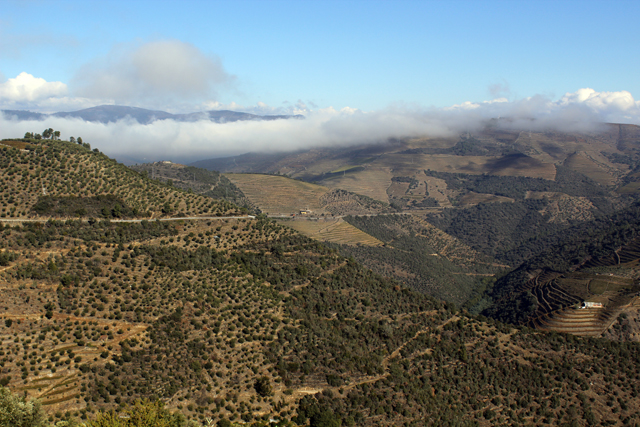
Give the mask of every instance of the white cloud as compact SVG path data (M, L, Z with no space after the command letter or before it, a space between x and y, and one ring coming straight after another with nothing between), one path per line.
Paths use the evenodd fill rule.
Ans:
M61 82L49 82L42 78L36 77L24 71L14 78L9 79L5 82L0 84L0 109L7 110L27 110L48 113L63 111L72 111L92 107L97 105L113 103L110 100L67 96L68 90L67 85Z
M480 103L475 103L468 101L466 101L460 104L455 104L449 107L445 107L443 110L447 111L454 110L472 110L486 106L491 104L500 103L506 103L509 101L505 98L499 98L487 101L484 101Z
M166 103L172 101L182 102L187 100L196 101L215 98L217 90L233 83L235 77L226 72L220 59L216 56L204 54L194 45L176 40L149 42L136 47L121 45L105 57L96 60L80 69L72 83L77 95L92 98L112 99L114 103L136 104L141 102Z
M582 104L600 113L609 114L616 114L635 111L637 113L640 108L640 101L635 101L632 95L628 91L606 92L598 92L590 88L584 88L572 93L566 93L557 104L561 105Z
M283 106L275 107L262 102L258 102L254 105L242 105L235 102L231 102L227 104L222 103L218 101L206 101L196 105L192 105L191 109L181 106L179 110L187 112L217 110L229 110L249 113L259 115L301 115L306 116L318 108L313 102L305 102L299 100L294 104L284 101ZM345 107L347 110L351 107Z
M5 83L0 83L0 102L3 104L10 104L35 103L44 101L50 98L60 97L66 95L68 91L67 85L61 82L48 82L44 79L35 77L25 72L21 72L17 77L8 79Z
M564 130L585 128L603 122L640 123L640 102L634 100L633 96L628 91L610 92L598 92L589 88L584 88L572 93L567 93L557 101L538 95L518 100L512 101L502 98L481 102L466 102L442 109L453 116L472 118L472 113L477 117L486 119L498 117L507 117L511 119L514 126L519 126L526 122L528 127L543 128L554 128Z

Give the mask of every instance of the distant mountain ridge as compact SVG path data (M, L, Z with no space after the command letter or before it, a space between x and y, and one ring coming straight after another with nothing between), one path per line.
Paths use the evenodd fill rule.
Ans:
M0 110L6 118L14 117L18 120L44 120L50 117L73 118L79 118L90 122L111 123L128 118L132 119L141 124L149 124L158 120L172 120L182 122L194 122L202 120L209 120L216 123L220 123L255 120L253 121L288 119L304 119L303 115L260 115L228 110L213 110L180 114L174 114L163 111L133 107L113 105L103 105L70 112L59 112L47 114L21 110Z

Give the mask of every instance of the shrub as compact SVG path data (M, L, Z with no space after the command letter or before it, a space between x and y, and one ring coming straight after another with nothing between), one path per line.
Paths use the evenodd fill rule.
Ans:
M272 388L269 379L264 376L257 379L254 384L254 387L256 391L259 395L264 397L270 395L272 391Z
M5 387L0 386L0 426L25 427L45 427L45 415L39 402L34 400L28 401L13 394Z
M186 424L185 417L181 414L171 414L160 401L151 402L147 400L136 400L133 405L126 408L124 417L115 412L99 413L95 420L87 423L86 427L181 427Z

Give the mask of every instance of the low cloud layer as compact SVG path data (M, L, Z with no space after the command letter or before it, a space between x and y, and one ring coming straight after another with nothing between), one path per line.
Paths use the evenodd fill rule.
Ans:
M640 103L628 92L598 92L592 89L581 89L554 101L541 96L512 101L501 99L479 103L469 102L442 109L426 109L397 106L378 111L366 112L346 107L340 110L330 108L312 110L302 102L296 106L307 113L305 120L245 121L219 124L206 121L187 123L164 120L145 125L129 120L123 120L109 124L91 123L76 119L51 118L44 121L17 121L10 118L0 118L0 138L21 136L28 131L38 132L50 127L62 131L62 137L79 136L105 153L126 162L141 162L165 159L182 162L254 152L275 152L320 147L340 147L366 143L380 143L394 137L439 136L451 136L480 128L488 119L501 117L503 126L529 130L557 129L567 131L594 130L602 122L635 123L640 125ZM259 107L266 111L271 107L264 105Z

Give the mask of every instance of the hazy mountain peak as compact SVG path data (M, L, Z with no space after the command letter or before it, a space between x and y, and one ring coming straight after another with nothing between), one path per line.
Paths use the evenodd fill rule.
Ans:
M193 122L203 120L208 120L219 123L252 120L273 120L305 117L300 115L258 115L242 112L227 110L213 110L180 114L173 114L168 112L135 107L116 105L101 105L80 110L68 112L59 112L48 114L17 110L2 110L4 117L14 117L18 120L45 120L49 117L78 118L89 122L108 123L117 122L128 118L142 124L149 124L158 120L174 120L180 122Z

